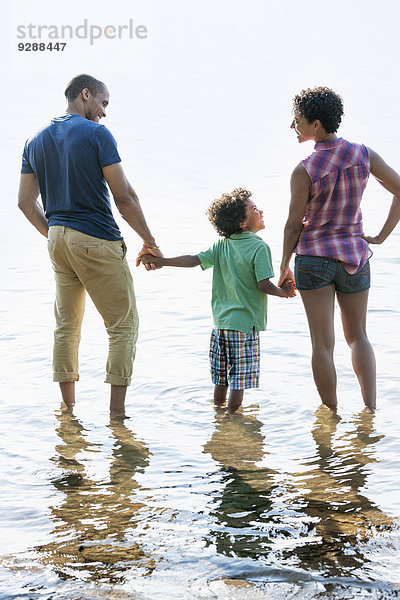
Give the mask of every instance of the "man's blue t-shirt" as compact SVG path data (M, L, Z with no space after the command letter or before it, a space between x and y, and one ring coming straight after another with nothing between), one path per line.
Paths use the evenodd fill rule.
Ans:
M102 172L102 168L121 161L115 139L106 127L75 114L68 114L51 120L51 125L44 128L26 142L23 154L21 173L34 173L38 181L43 205L49 226L59 225L66 226L98 238L110 240L121 240L122 236L112 214L108 188Z

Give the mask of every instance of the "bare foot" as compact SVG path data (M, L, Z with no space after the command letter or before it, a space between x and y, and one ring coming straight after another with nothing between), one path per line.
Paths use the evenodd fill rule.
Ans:
M127 419L130 419L131 417L125 414L126 413L120 414L114 413L110 411L110 420L114 420L123 421Z

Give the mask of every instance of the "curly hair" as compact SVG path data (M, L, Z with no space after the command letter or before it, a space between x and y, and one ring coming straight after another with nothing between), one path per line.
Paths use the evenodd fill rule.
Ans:
M235 233L239 233L242 231L241 226L247 215L247 202L253 193L242 188L238 188L229 194L225 193L219 198L213 201L209 207L206 214L219 235L226 238Z
M106 88L105 84L97 79L90 75L85 74L81 74L76 76L68 83L64 93L67 99L67 101L71 102L76 99L82 90L86 88L94 96L101 92Z
M342 115L344 114L343 100L337 93L327 87L319 86L320 87L309 88L302 91L293 98L293 111L300 113L310 124L317 119L319 120L327 133L335 133L340 125Z

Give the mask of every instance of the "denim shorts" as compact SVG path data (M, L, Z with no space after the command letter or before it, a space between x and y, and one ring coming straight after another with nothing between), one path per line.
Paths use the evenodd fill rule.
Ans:
M357 293L369 289L370 285L370 266L368 260L361 270L353 274L349 274L345 269L341 261L327 257L322 257L303 255L296 255L294 271L297 290L313 290L322 288L333 283L335 286L336 291L343 293Z

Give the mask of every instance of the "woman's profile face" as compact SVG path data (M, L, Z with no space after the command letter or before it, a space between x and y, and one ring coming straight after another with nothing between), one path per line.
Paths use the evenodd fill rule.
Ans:
M300 143L314 139L315 128L313 123L311 123L299 112L295 110L293 120L291 124L291 129L294 129L296 133L299 144Z

